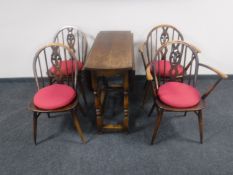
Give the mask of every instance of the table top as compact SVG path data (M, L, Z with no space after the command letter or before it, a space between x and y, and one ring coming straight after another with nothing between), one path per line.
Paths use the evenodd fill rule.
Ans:
M90 70L97 70L128 69L133 69L134 65L133 50L133 36L131 32L129 31L102 31L100 32L99 32L95 40L91 50L87 58L84 68Z

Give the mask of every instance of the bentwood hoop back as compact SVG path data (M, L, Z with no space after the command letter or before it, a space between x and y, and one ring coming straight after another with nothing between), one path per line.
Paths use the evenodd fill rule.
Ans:
M72 86L75 90L77 87L77 80L78 72L74 65L70 66L71 69L69 73L70 75L69 77L62 74L64 73L61 69L61 62L70 60L74 61L76 60L76 56L75 55L70 48L61 43L52 43L45 46L38 50L34 58L33 63L33 71L36 83L38 90L48 85L50 85L56 82L57 83L63 83L65 80L67 84ZM50 70L52 66L53 67L55 68L55 73L52 74ZM66 71L68 71L68 64L65 65ZM64 62L67 63L69 62Z
M88 45L87 39L85 33L81 31L77 28L73 26L67 26L65 27L64 27L57 32L54 38L54 42L57 43L63 43L63 44L68 46L75 54L77 59L82 62L85 63L86 57L87 57Z
M84 32L80 31L77 27L71 26L68 26L64 27L57 32L54 38L54 42L62 43L70 48L74 53L77 59L80 66L78 66L79 71L78 82L79 87L84 101L87 106L87 101L83 83L84 79L85 79L84 76L83 68L86 61L87 54L88 50L88 45L87 38Z
M151 66L153 60L158 49L159 48L164 44L165 44L170 41L177 40L184 40L183 36L179 30L175 27L171 25L165 24L161 24L151 29L147 36L146 41L140 46L139 51L141 55L143 62L145 70L145 72L147 68ZM145 84L145 92L142 103L143 107L151 87L151 84L148 83L148 81L146 81ZM166 51L167 50L164 50L164 56Z
M171 64L163 64L163 66L162 67L159 63L158 66L154 69L158 68L157 69L152 72L157 74L156 75L154 74L156 86L155 86L157 90L160 85L170 81L175 81L184 82L195 87L197 79L199 62L197 49L193 46L185 42L181 41L171 41L173 42L168 42L160 47L157 51L154 57L153 61L160 61L162 60L167 61ZM169 69L168 73L164 71L168 70ZM165 67L169 65L169 68Z
M182 33L175 27L171 25L166 24L162 24L155 27L148 33L146 41L144 44L144 48L145 47L142 51L145 49L146 53L146 57L143 57L143 60L145 69L149 62L150 64L155 55L157 50L164 44L165 44L170 41L179 40L183 41L184 39Z

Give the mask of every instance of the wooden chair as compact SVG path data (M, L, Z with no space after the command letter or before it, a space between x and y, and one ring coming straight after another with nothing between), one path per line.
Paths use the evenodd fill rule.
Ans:
M78 67L76 57L71 49L64 45L60 43L53 43L45 46L38 50L38 51L35 55L33 63L33 71L37 87L37 91L33 98L33 101L30 103L29 108L33 113L33 130L34 142L36 145L37 131L37 118L43 113L47 113L49 118L50 113L67 112L66 111L71 113L75 128L79 134L83 143L86 142L82 132L77 114L77 107L83 112L82 108L79 103L78 99L77 88L77 78L78 76L77 65ZM50 73L49 68L51 67L55 67L54 73ZM69 73L70 76L65 76ZM64 60L66 64L63 64ZM71 62L72 64L67 64Z
M146 72L147 67L150 67L152 71L152 64L164 64L164 62L158 63L153 62L154 57L158 48L164 44L170 41L177 40L184 40L183 36L179 30L173 26L171 25L163 24L155 27L148 33L146 41L140 46L139 51L141 55L143 62L145 70ZM142 106L144 106L146 99L152 86L146 79L145 86L145 93L143 99ZM166 50L164 50L164 55L163 53L164 58L161 60L164 60L166 55ZM150 115L152 111L148 114ZM169 62L166 63L169 64Z
M54 38L54 43L62 43L65 45L66 45L74 52L77 59L79 73L78 76L78 85L79 85L82 96L85 103L87 105L86 95L84 89L83 83L84 79L84 73L83 69L86 58L87 57L88 45L87 39L85 33L84 33L73 26L68 26L64 27L57 32Z
M182 41L173 41L165 44L159 48L155 55L154 60L160 61L163 57L164 51L165 49L167 53L166 60L170 62L171 67L169 73L169 77L161 76L166 72L162 73L161 70L167 70L162 67L157 67L153 64L153 74L151 74L151 70L147 69L147 80L151 82L153 86L153 90L154 102L153 107L156 107L157 111L157 115L156 122L151 142L153 144L157 135L163 115L164 111L179 112L194 112L198 116L200 137L200 142L203 143L203 116L202 111L205 107L205 100L208 96L222 79L226 79L228 76L213 68L205 64L199 63L198 54L197 55L198 49L191 45ZM198 71L200 67L206 68L216 73L220 77L213 85L208 88L208 91L201 95L199 91L196 87L198 75ZM179 75L179 65L186 69Z

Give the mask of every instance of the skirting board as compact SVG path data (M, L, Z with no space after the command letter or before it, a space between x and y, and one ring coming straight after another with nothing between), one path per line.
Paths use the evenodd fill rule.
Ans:
M18 78L0 78L0 83L6 82L10 83L8 82L32 82L36 80L32 77L20 77ZM198 79L216 79L219 77L216 75L200 75L199 74ZM136 75L135 77L135 81L141 81L145 80L145 75ZM229 74L231 75L227 75L229 76L229 80L233 80L233 74Z

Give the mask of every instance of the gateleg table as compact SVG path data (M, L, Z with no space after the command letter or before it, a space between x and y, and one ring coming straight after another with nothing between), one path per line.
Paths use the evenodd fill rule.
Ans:
M91 82L95 98L95 102L96 122L98 131L128 131L129 127L129 110L128 112L129 100L128 96L129 88L129 78L130 74L134 69L134 62L133 39L133 34L129 31L100 31L95 40L89 55L88 56L84 68L91 72ZM122 123L112 124L104 123L103 117L103 107L106 91L100 88L97 81L98 77L111 77L116 75L120 75L123 79L124 111L124 117Z

